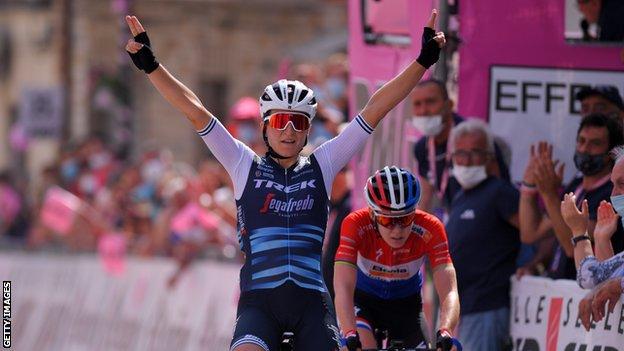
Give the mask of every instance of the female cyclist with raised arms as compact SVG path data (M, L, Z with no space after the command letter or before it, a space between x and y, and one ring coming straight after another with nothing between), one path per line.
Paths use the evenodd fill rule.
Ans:
M451 332L457 324L459 316L459 302L455 271L450 257L444 225L434 216L416 208L421 192L418 179L409 171L393 166L379 170L367 180L364 193L368 206L353 212L344 219L341 227L340 244L336 254L334 280L335 302L338 321L349 351L376 349L377 345L374 335L375 329L387 330L390 340L402 340L405 347L418 348L428 348L421 299L422 278L420 270L424 260L428 259L433 270L433 280L440 302L440 318L435 345L437 350L448 351L453 347Z
M426 69L436 62L441 48L445 42L444 33L433 31L436 15L434 9L423 33L423 42L420 56L398 75L375 92L364 108L340 135L318 147L308 158L299 155L307 140L311 121L315 116L317 104L313 91L298 81L282 80L267 86L259 99L263 124L263 136L269 152L263 156L257 155L247 146L232 137L223 126L203 105L197 96L156 61L147 33L135 16L125 16L133 37L125 47L136 66L148 74L149 80L166 100L188 118L213 154L228 172L233 181L237 210L239 244L246 257L240 275L241 294L238 306L236 327L231 345L232 351L257 351L277 350L283 331L292 331L295 335L295 351L326 351L338 349L339 335L320 269L321 250L327 219L329 195L334 176L363 146L375 127L388 112L404 99L425 73Z

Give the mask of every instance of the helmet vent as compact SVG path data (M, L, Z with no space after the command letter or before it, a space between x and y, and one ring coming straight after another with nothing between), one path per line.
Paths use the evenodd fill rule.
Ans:
M283 96L278 84L273 84L273 86L272 87L275 93L278 98L278 99L283 100L284 97Z
M287 86L288 102L290 104L294 103L293 102L295 90L295 86L291 84L290 84Z
M298 98L298 102L300 102L307 96L308 92L308 90L302 90Z

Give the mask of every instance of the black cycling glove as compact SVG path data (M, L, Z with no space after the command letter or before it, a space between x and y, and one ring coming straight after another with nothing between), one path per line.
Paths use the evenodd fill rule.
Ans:
M356 331L355 333L348 333L346 337L346 346L348 351L356 351L362 347L359 337L359 335Z
M453 346L453 343L451 335L445 330L438 330L436 333L436 349L440 349L443 351L450 351Z
M129 52L128 53L136 67L144 71L148 74L152 72L157 68L158 68L159 64L156 60L151 48L151 44L146 32L142 32L135 36L134 40L144 46L134 54Z
M421 51L416 61L424 67L429 68L438 61L440 55L441 49L438 44L433 38L435 37L435 30L428 27L424 27L422 38L422 42Z

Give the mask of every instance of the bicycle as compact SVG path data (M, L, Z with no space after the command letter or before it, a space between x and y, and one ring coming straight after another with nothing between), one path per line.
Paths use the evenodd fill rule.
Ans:
M403 347L403 340L389 340L387 330L381 330L375 329L375 338L377 342L378 348L376 349L366 349L361 351L438 351L435 347L431 348L425 347ZM455 346L457 351L462 351L462 346L458 339L452 338L453 345ZM388 348L382 348L383 342L385 340L387 340Z
M365 349L361 351L437 351L437 348L407 348L403 347L403 341L399 340L391 340L388 348L384 348L374 349ZM280 345L280 351L294 351L294 333L290 332L284 332L282 335L282 341ZM381 345L383 340L386 338L386 332L382 331L381 333L377 332L376 337L378 345ZM462 346L458 339L453 338L453 343L456 347L457 351L462 351Z

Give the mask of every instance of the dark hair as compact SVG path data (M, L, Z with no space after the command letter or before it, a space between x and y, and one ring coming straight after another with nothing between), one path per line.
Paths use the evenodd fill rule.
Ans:
M445 83L439 80L432 78L424 80L423 80L419 82L416 86L417 87L422 87L429 84L433 84L437 86L441 92L442 96L445 101L449 99L449 95Z
M581 130L586 127L602 127L607 128L609 140L609 150L616 146L624 144L624 129L621 121L619 117L613 117L600 113L595 113L587 116L582 119L577 132L577 136L579 135Z

